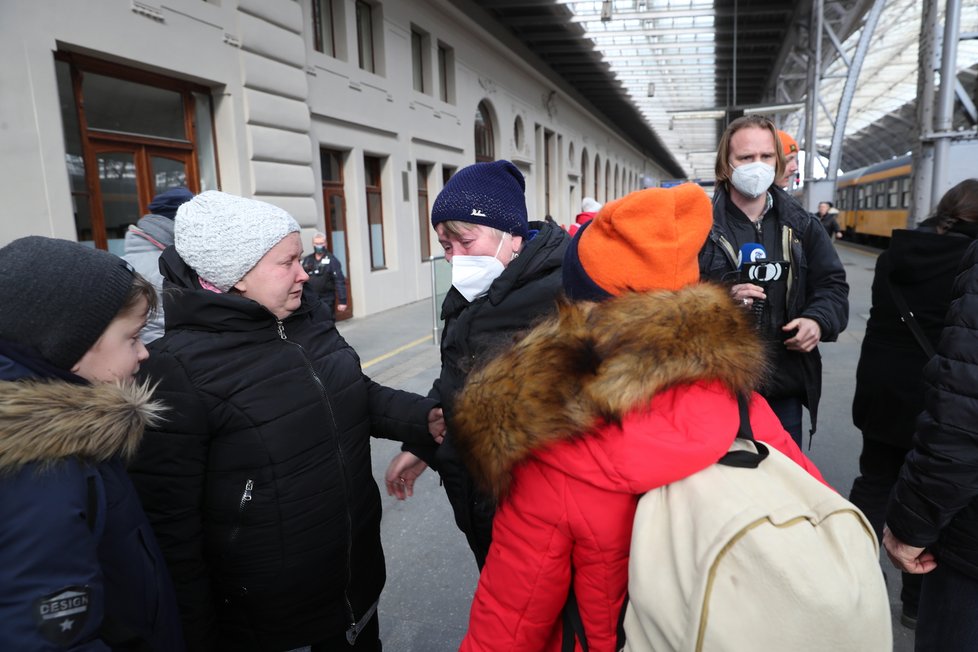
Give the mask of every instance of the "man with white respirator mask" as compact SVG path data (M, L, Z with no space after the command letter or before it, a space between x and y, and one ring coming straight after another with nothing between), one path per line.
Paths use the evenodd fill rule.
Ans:
M556 299L561 289L561 263L570 238L563 229L543 221L528 222L523 174L510 162L503 160L472 165L458 171L446 184L432 205L431 222L452 268L452 287L442 304L441 318L445 321L441 344L441 372L428 395L442 403L447 423L451 423L455 398L471 370L487 361L540 318L556 312ZM474 488L473 480L455 450L450 426L441 444L402 446L403 451L391 461L385 477L388 493L402 499L412 495L414 481L430 464L440 475L460 530L464 533L480 569L489 549L495 501Z
M760 391L797 443L802 444L802 405L809 407L812 434L815 430L819 397L821 393L821 359L817 347L820 341L835 341L848 321L848 287L842 263L820 223L774 182L783 176L786 163L775 125L761 116L746 116L732 121L720 139L716 163L716 188L713 201L714 225L699 257L702 278L729 283L732 298L747 309L763 301L760 327L768 343L770 372ZM762 250L761 260L776 262L783 273L771 278L772 265L767 265L767 283L752 282L752 277L743 278L738 252L745 249Z

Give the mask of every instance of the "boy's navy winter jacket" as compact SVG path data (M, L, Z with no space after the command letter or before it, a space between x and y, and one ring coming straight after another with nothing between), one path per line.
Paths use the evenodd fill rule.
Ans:
M88 385L76 377L52 369L26 351L0 341L0 593L0 650L132 650L177 651L185 649L172 583L159 548L123 464L160 407L150 401L150 391L144 386Z

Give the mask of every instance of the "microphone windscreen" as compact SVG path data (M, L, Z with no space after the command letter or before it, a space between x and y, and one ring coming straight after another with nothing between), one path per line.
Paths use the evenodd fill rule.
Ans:
M763 260L767 258L766 252L763 246L758 243L744 243L740 248L738 255L738 269L742 268L744 263L755 262L759 260Z

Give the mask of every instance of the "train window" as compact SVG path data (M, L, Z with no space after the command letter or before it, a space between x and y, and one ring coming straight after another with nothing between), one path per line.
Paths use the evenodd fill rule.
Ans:
M900 180L894 179L889 182L887 197L887 208L899 208L900 193L899 192Z
M857 208L861 209L866 207L866 186L859 186L857 189Z
M911 177L906 177L901 180L901 208L908 209L910 205L911 183Z
M875 208L880 209L886 206L886 182L877 182L875 186Z

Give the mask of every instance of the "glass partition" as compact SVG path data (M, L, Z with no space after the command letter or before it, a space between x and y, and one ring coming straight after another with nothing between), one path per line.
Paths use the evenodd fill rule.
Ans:
M444 324L441 318L441 307L448 292L452 288L451 271L451 266L442 254L428 259L431 263L432 306L434 345L440 345Z

